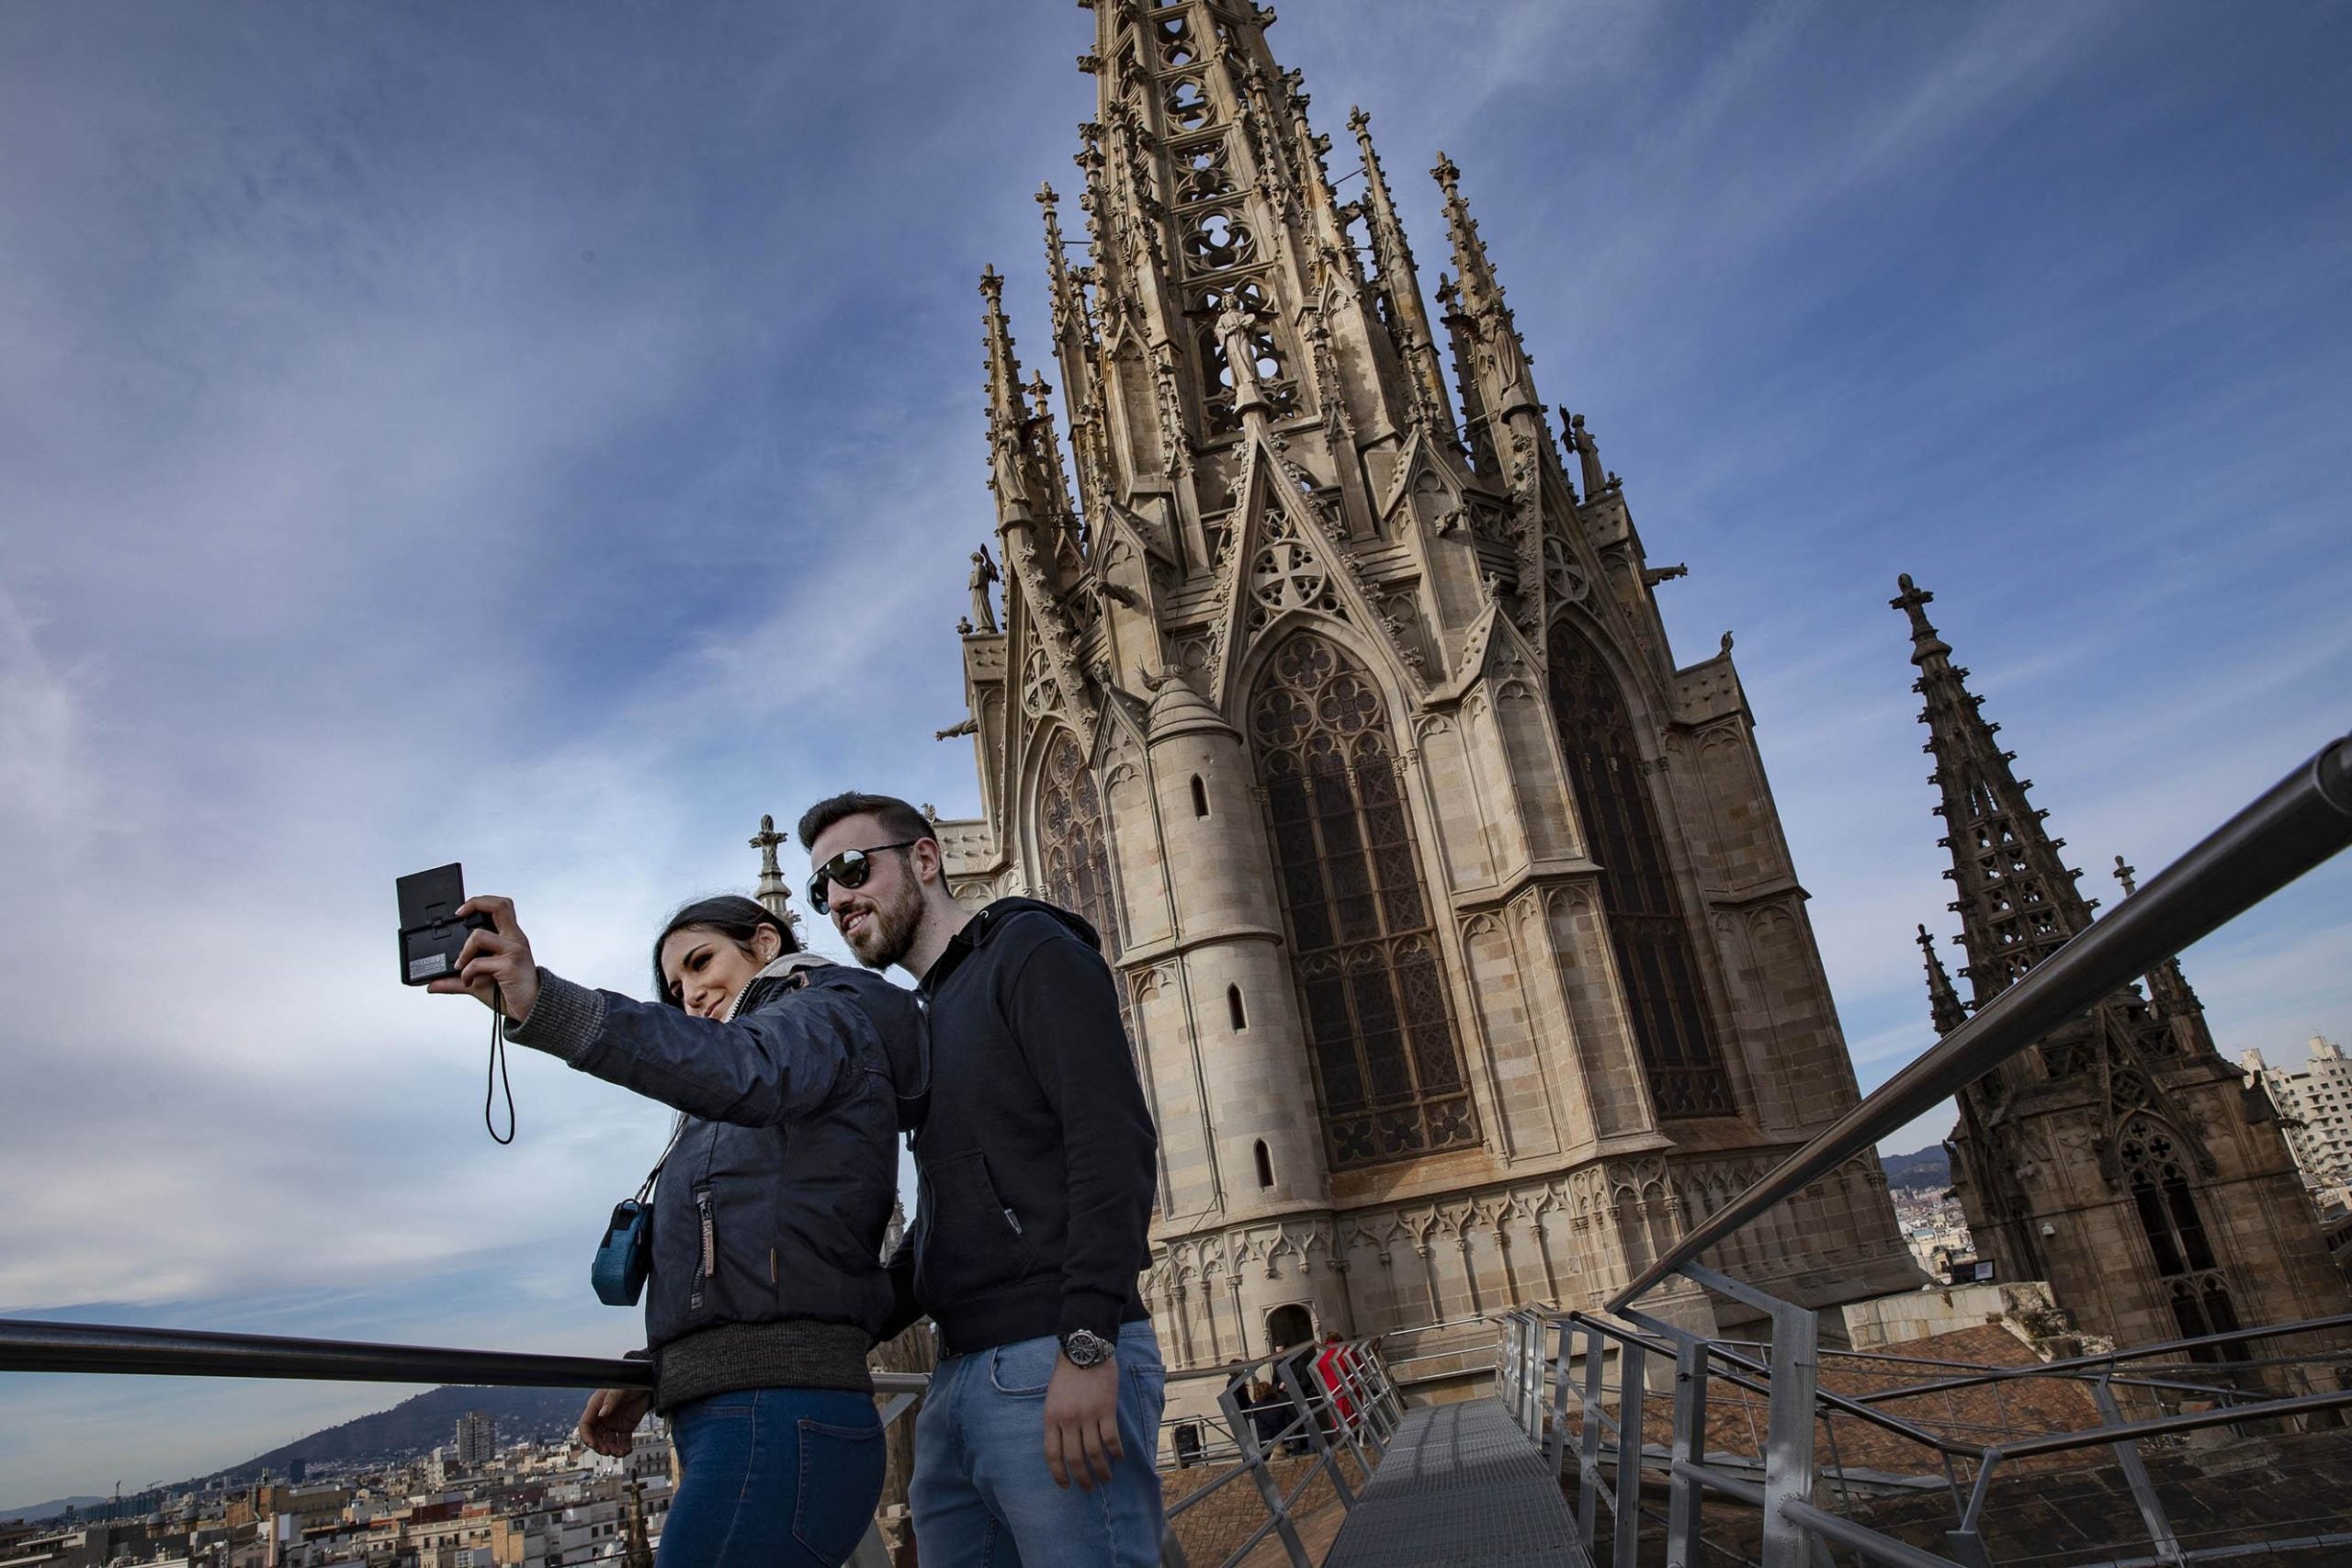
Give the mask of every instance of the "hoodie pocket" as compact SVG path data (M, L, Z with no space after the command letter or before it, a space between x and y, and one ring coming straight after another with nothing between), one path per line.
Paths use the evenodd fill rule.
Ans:
M928 1173L929 1194L933 1210L918 1257L918 1295L927 1307L953 1306L965 1295L1007 1285L1030 1274L1036 1262L1036 1244L1021 1214L1000 1195L984 1156L977 1151L935 1162Z

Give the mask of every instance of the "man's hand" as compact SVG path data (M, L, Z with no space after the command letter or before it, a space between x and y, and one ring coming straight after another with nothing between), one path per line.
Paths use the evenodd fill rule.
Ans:
M1114 1355L1095 1367L1082 1369L1059 1356L1047 1390L1044 1414L1044 1446L1047 1468L1057 1486L1067 1488L1074 1479L1084 1492L1113 1480L1112 1465L1125 1457L1117 1425L1118 1365Z
M581 1439L594 1450L611 1457L625 1458L631 1452L632 1435L650 1407L651 1393L639 1389L605 1389L593 1393L576 1429Z
M503 897L483 895L469 899L457 909L458 917L479 913L492 919L492 929L470 931L460 953L457 974L427 982L427 991L444 994L469 994L516 1023L526 1021L536 1003L538 988L537 973L529 941L516 921L513 901Z

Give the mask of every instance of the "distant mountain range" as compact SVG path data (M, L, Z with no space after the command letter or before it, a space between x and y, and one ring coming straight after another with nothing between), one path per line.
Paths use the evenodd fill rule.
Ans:
M1936 1146L1911 1154L1893 1156L1880 1155L1890 1189L1941 1191L1951 1186L1949 1158L1942 1147Z
M108 1501L107 1497L90 1495L78 1495L71 1497L56 1499L18 1508L0 1508L0 1520L20 1520L30 1523L47 1520L63 1513L70 1508L87 1508Z
M321 1430L233 1466L158 1490L173 1494L217 1483L241 1483L257 1479L264 1471L283 1479L297 1459L309 1464L399 1459L422 1454L452 1439L458 1417L471 1410L484 1412L494 1419L500 1441L561 1437L576 1426L588 1391L443 1386L408 1399L390 1408ZM85 1495L51 1500L20 1508L0 1508L0 1519L44 1520L73 1509L89 1509L110 1499Z
M470 1411L481 1411L494 1419L501 1445L519 1438L558 1438L575 1427L589 1391L443 1386L411 1398L392 1407L319 1431L202 1479L232 1481L255 1477L264 1470L283 1477L296 1460L313 1464L418 1455L452 1440L458 1417Z

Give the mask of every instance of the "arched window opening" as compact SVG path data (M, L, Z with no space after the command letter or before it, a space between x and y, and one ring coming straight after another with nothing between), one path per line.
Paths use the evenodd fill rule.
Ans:
M1210 816L1208 797L1204 780L1197 774L1191 778L1191 791L1193 805L1196 818L1204 818Z
M1228 986L1227 997L1231 1027L1236 1032L1245 1031L1248 1026L1243 1000L1238 986Z
M1254 1147L1255 1162L1259 1186L1261 1190L1273 1187L1273 1174L1269 1148L1264 1140L1257 1140Z
M1641 764L1628 714L1614 674L1588 637L1563 622L1554 627L1549 684L1557 729L1593 857L1601 868L1600 893L1631 1018L1655 1104L1662 1119L1733 1114L1736 1108L1709 1027L1690 930Z
M2135 1115L2124 1123L2118 1152L2136 1213L2181 1337L2193 1338L2235 1331L2239 1325L2225 1277L2218 1266L2176 1133L2153 1116ZM2247 1359L2248 1351L2243 1344L2191 1347L2190 1359L2202 1361Z
M1328 638L1300 631L1285 642L1258 678L1249 709L1258 776L1264 793L1296 984L1320 1097L1328 1152L1333 1169L1369 1166L1478 1143L1478 1134L1439 959L1437 938L1397 773L1395 744L1383 703L1365 671Z
M1310 1343L1314 1338L1313 1322L1306 1307L1296 1303L1289 1303L1271 1309L1265 1319L1269 1353L1277 1353L1295 1347Z
M1044 897L1083 917L1096 931L1118 995L1123 1022L1132 1051L1135 1031L1125 976L1118 963L1123 951L1100 790L1075 739L1064 729L1050 743L1039 784L1037 818Z

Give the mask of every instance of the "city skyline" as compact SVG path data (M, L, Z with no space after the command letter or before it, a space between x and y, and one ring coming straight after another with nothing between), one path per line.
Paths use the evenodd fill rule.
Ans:
M1032 189L1067 177L1070 127L1092 112L1083 16L1043 1L955 31L909 12L734 19L249 13L232 26L54 5L0 14L0 126L37 155L1 174L0 312L12 350L0 383L0 852L36 897L0 916L13 1107L0 1172L44 1199L0 1232L0 1313L608 1353L637 1343L634 1316L594 1307L582 1285L602 1215L657 1153L665 1113L518 1052L522 1144L502 1152L480 1133L481 1015L393 987L390 878L459 857L475 889L514 891L551 967L641 995L650 932L688 894L750 884L755 820L852 782L970 809L968 754L928 737L959 714L954 636L967 552L989 534L974 274L993 262L1027 343L1046 337ZM1547 390L1584 413L1638 508L1652 557L1693 569L1660 592L1679 645L1701 649L1729 626L1864 1089L1931 1040L1911 929L1951 930L1893 579L1916 574L2105 904L2114 853L2152 873L2352 718L2341 684L2352 547L2333 520L2333 453L2352 384L2341 303L2352 216L2327 167L2347 111L2340 19L2282 10L2255 27L2109 6L1843 20L1793 9L1733 29L1531 4L1291 12L1276 31L1329 133L1363 104L1416 235L1442 232L1423 169L1441 147L1459 163ZM361 1407L383 1390L1 1377L0 1495L19 1500L186 1473ZM2225 1052L2352 1033L2352 920L2331 867L2188 955Z

